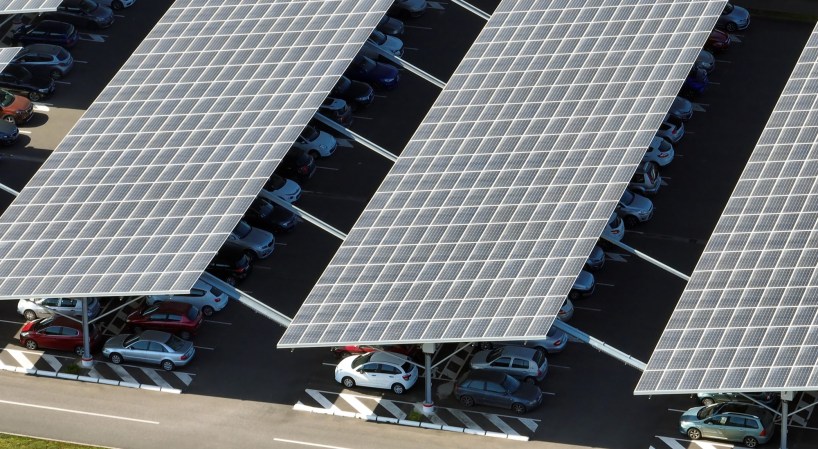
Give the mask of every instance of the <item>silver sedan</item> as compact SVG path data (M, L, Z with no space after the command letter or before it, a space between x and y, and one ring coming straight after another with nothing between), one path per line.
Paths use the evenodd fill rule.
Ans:
M183 366L188 364L196 353L192 342L183 340L169 333L151 330L147 330L139 334L121 334L110 339L105 343L102 351L103 355L109 358L112 363L119 364L125 361L136 361L160 365L165 371L171 371L177 366Z

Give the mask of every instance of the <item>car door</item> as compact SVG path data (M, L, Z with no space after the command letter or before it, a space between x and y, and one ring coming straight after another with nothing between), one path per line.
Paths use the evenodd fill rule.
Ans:
M54 310L62 312L59 307L60 303L58 298L45 298L37 304L43 306L42 313L46 315L54 315ZM38 316L40 315L40 311L38 311Z
M39 331L38 346L43 348L58 349L62 349L63 344L62 331L62 326L49 326Z
M749 434L750 429L746 421L752 421L740 416L729 416L726 424L723 428L724 438L731 441L742 441L745 436Z
M60 348L56 348L66 351L73 351L76 346L84 344L83 342L78 329L63 326L61 329L60 342Z
M61 298L60 301L59 310L64 314L69 316L82 317L82 313L81 304L76 299L70 298Z
M510 368L511 357L507 357L503 356L505 357L500 357L496 359L489 364L490 369L497 371L503 372L509 374L514 375Z
M500 385L486 380L485 389L487 404L490 405L506 408L510 408L511 402L505 388Z
M356 384L363 386L380 388L378 373L379 368L378 363L368 363L363 365L356 370Z
M167 326L167 313L159 312L150 314L147 318L146 327L153 329L165 331Z
M147 361L149 358L149 346L150 342L143 340L138 340L126 348L123 352L123 357L129 360L138 361Z
M403 384L401 376L403 373L399 368L390 364L381 363L379 366L379 380L384 388L389 388L396 383L400 383Z
M723 439L725 434L724 430L727 424L728 416L726 415L715 415L705 421L705 425L700 429L703 437L712 438Z
M146 361L152 363L159 364L166 358L169 352L165 346L160 343L156 342L149 342L148 350L146 353Z
M517 357L514 357L511 362L510 369L513 376L518 378L523 379L527 377L536 377L536 371L532 374L531 365L531 361L529 360Z

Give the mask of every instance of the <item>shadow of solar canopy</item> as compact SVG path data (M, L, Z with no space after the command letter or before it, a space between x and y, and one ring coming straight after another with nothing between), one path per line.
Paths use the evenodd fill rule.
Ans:
M67 296L133 295L188 292L361 46L391 4L391 0L177 0L0 218L0 298Z
M0 5L0 15L27 13L35 13L40 12L55 11L62 1L63 0L4 0L2 5Z
M544 337L575 280L726 2L722 1L689 1L663 2L632 0L505 1L501 2L284 334L278 346L287 348L332 345L507 340Z
M817 27L811 35L686 287L636 387L635 394L665 394L725 391L752 392L818 390L818 31Z

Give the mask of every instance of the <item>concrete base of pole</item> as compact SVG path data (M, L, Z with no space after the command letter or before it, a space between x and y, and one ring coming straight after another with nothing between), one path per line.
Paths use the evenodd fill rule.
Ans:
M83 357L81 361L81 366L85 368L91 368L93 365L93 358L87 358Z
M428 416L432 415L435 411L435 407L434 403L423 403L422 410L423 415Z

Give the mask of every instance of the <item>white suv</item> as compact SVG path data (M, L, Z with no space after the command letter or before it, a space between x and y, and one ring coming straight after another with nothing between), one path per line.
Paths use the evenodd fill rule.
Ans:
M190 304L200 308L205 316L211 316L216 312L222 310L226 305L228 301L228 295L216 287L211 285L203 280L198 279L191 290L191 294L172 295L146 296L146 302L149 306L159 302L169 301L180 302Z

